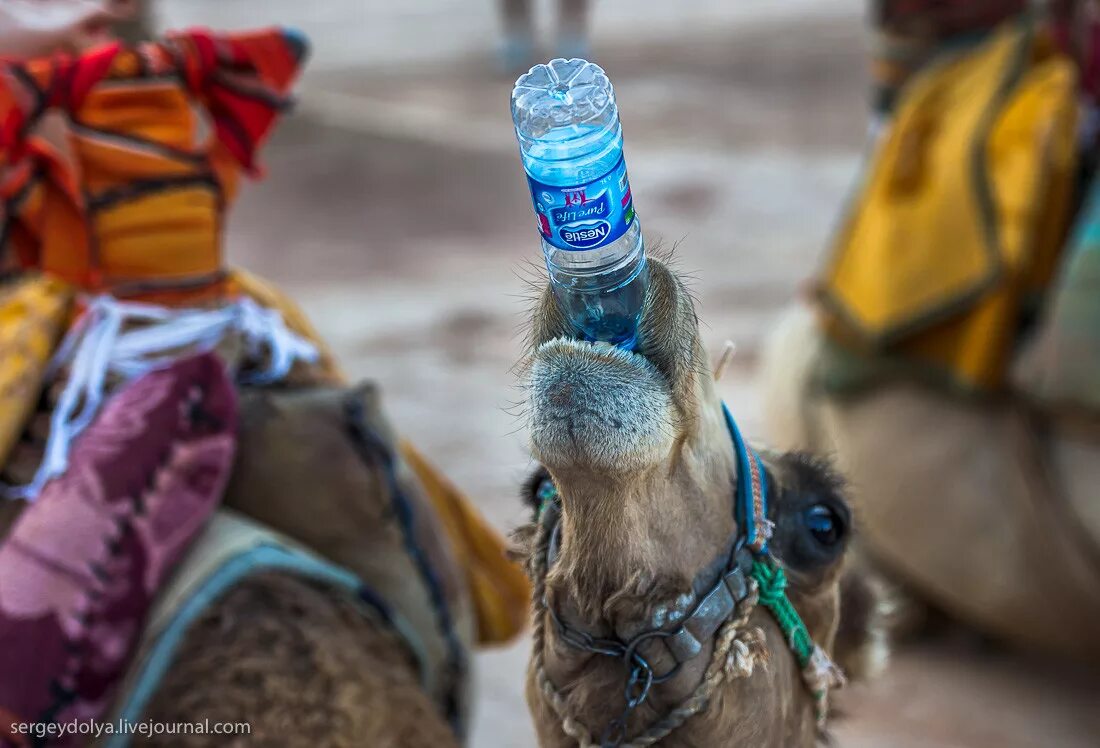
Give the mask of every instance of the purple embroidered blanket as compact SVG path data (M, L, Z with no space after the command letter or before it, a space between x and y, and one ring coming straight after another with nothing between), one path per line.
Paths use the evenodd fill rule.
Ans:
M232 467L237 421L236 394L220 360L209 354L183 360L134 381L109 400L93 424L75 441L66 473L48 484L36 502L27 507L0 546L0 747L40 743L11 729L14 723L68 722L100 717L109 706L139 638L148 609L162 581L170 573L220 501ZM78 745L83 739L68 737L50 745Z

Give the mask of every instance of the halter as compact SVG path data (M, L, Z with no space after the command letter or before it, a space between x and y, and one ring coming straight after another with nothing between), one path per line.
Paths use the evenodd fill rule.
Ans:
M697 596L690 612L678 620L677 626L659 626L642 632L627 642L617 638L597 638L566 624L549 604L545 594L545 575L557 560L561 539L561 496L549 478L538 488L540 541L533 568L536 584L535 669L539 684L562 720L565 732L582 744L609 748L651 745L671 733L691 716L705 709L711 695L731 668L740 676L751 676L755 649L762 648L762 642L743 631L757 603L770 611L801 668L803 681L815 700L815 712L820 728L827 717L829 688L844 685L843 673L813 640L786 593L786 575L767 547L775 526L768 518L768 477L759 456L747 446L727 406L723 403L723 415L734 446L738 471L734 510L740 532L731 550L714 563L721 569L713 586ZM580 651L622 660L626 670L625 711L607 724L597 744L585 728L566 713L565 698L550 681L543 668L544 628L547 614L562 641ZM652 687L673 679L685 663L700 655L708 641L715 641L714 653L702 683L686 701L628 743L626 732L631 713L646 701Z

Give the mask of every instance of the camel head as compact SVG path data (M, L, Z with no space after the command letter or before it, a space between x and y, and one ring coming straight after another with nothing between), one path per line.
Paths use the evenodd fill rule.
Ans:
M819 735L814 698L802 682L802 671L773 614L761 603L751 606L755 582L748 582L749 597L699 637L701 648L693 657L639 644L647 665L658 677L680 664L663 682L653 683L639 706L627 711L626 685L633 673L635 697L640 693L638 660L623 654L598 654L575 643L580 640L614 652L646 632L690 628L700 600L716 588L728 568L741 532L733 510L739 463L700 337L691 295L663 262L649 259L650 282L635 352L577 340L548 288L541 294L534 310L530 348L524 363L532 451L541 466L526 487L537 518L516 533L537 589L534 651L526 690L542 746L630 742L655 726L667 725L680 706L697 702L704 680L715 683L698 712L669 732L663 745L813 745ZM787 595L814 641L844 664L863 660L874 639L878 609L871 584L844 565L853 518L840 480L823 462L802 454L760 453L771 495L768 517L775 526L769 550L787 578ZM854 601L840 637L846 651L834 651L848 599ZM547 497L553 497L553 521L547 521Z

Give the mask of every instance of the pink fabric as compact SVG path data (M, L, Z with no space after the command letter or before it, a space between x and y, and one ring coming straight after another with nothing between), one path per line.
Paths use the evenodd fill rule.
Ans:
M237 416L235 392L220 360L209 354L183 360L133 382L109 401L93 424L75 442L67 472L47 485L38 500L26 508L0 549L0 746L19 745L4 738L12 717L24 722L59 722L100 717L109 704L135 646L154 595L220 501L233 464ZM72 739L56 745L77 744Z

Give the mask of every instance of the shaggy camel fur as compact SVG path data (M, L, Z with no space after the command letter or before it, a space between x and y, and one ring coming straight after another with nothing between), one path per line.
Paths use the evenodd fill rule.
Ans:
M298 392L256 391L243 398L239 452L225 504L299 541L367 581L374 591L405 617L420 636L437 689L426 694L407 645L383 622L364 616L339 593L279 573L258 577L239 585L193 626L145 717L170 722L219 717L227 722L247 718L254 727L248 745L291 745L431 747L457 744L438 704L457 697L455 708L464 722L469 683L465 662L448 662L448 642L442 637L431 598L407 549L390 504L391 495L379 463L379 447L395 454L396 438L381 413L378 392L370 385L353 390L315 388ZM439 581L462 651L468 651L474 639L474 622L464 582L444 534L410 472L399 462L397 476L404 494L416 505L414 533ZM171 745L215 745L199 740Z
M396 438L380 410L378 392L370 385L353 389L261 390L242 394L239 448L225 504L356 574L408 622L419 637L436 689L426 692L414 653L392 626L353 601L347 592L289 573L267 571L247 577L209 607L188 629L169 669L141 717L158 722L248 722L252 733L235 739L250 746L369 746L381 748L443 748L459 744L440 706L453 694L460 721L465 721L470 676L463 662L451 663L430 594L410 556L391 506L391 493L380 464L380 454L397 450ZM468 652L475 638L475 624L467 590L448 541L416 479L399 460L396 473L402 491L415 508L414 535L437 576L460 649ZM191 748L232 744L224 735L173 735L148 738L144 744ZM0 501L0 538L6 533L21 504Z
M991 636L1030 650L1100 663L1100 502L1095 501L1100 478L1100 430L1048 419L1011 396L985 402L965 400L913 382L890 382L858 396L837 399L814 390L813 371L824 341L809 311L800 307L788 313L770 341L761 372L770 437L779 447L831 452L861 498L863 540L876 560L920 597Z
M702 344L691 297L666 265L651 259L649 289L642 324L640 353L575 341L549 289L543 293L534 314L531 354L527 363L531 441L534 454L559 490L562 507L560 555L545 580L547 602L567 624L597 636L627 639L693 605L693 584L730 546L737 533L732 504L736 472L734 452ZM879 656L879 606L869 580L844 566L843 557L851 514L836 476L806 455L764 455L772 488L773 552L788 570L790 596L814 639L857 675ZM728 676L705 708L660 743L669 746L742 746L788 748L813 745L819 736L812 700L781 631L766 610L757 607L743 628L756 654L752 675ZM577 728L598 742L607 722L625 708L623 663L573 650L543 613L545 644L528 673L527 696L542 747L577 745ZM654 686L648 700L631 715L626 733L629 742L696 690L712 657L713 640L670 681ZM536 670L541 658L551 682L564 697L566 714L560 713L539 683ZM517 539L528 556L535 552L536 525L519 529ZM806 519L811 508L829 519L827 531L815 535ZM851 608L858 617L847 618L842 637L837 628ZM562 726L571 721L572 738Z
M343 594L284 574L264 574L237 585L190 628L172 668L142 718L167 723L203 721L250 723L251 733L237 739L242 746L378 746L391 748L457 746L456 738L420 684L415 664L404 643L384 622L368 618ZM189 748L236 744L222 736L166 735L149 739L146 745Z

